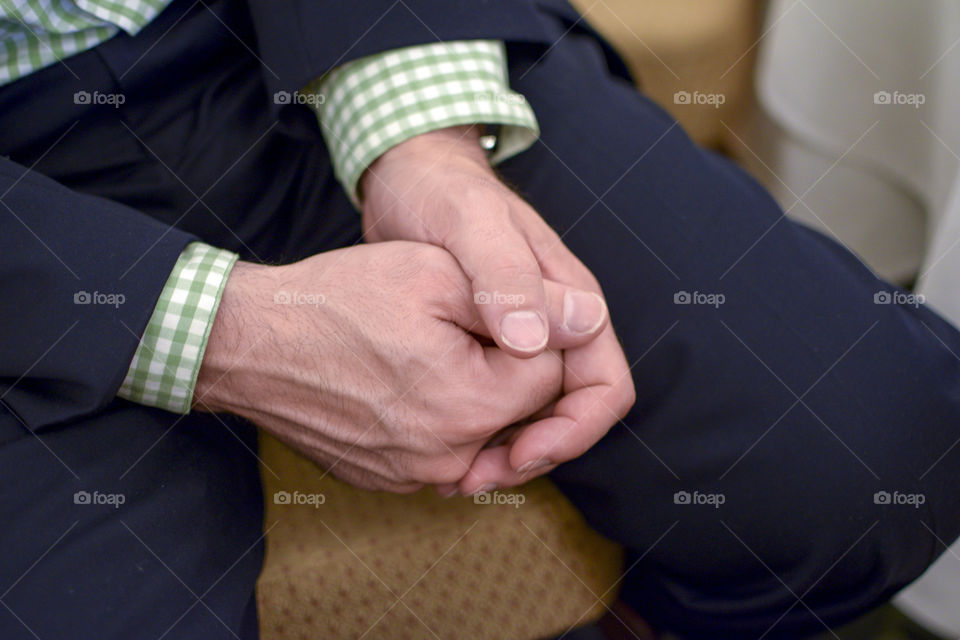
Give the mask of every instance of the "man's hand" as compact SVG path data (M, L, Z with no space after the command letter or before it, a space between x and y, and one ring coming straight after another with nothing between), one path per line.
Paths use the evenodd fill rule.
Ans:
M589 321L604 304L599 283L536 212L495 176L479 144L476 127L453 127L417 136L386 151L361 178L364 232L368 242L403 239L432 244L450 251L469 278L481 319L494 340L507 353L523 358L543 353L547 341L545 277L583 291L567 298L561 331L567 335L590 334L597 329ZM563 397L517 433L511 443L486 449L477 456L470 474L458 484L464 494L492 486L513 486L585 452L626 414L636 397L627 362L611 326L606 327L595 341L564 351Z
M347 248L323 254L279 268L238 262L231 273L208 342L194 396L195 409L230 412L249 419L328 468L339 477L360 487L404 491L416 489L423 483L443 484L461 481L480 450L497 431L527 416L558 396L562 382L561 361L549 352L523 361L477 338L485 333L474 303L469 281L449 253L424 243L393 242ZM556 330L548 348L565 349L590 340L594 335L566 336L561 330L567 288L547 281L545 300L546 316ZM603 329L605 311L589 321Z

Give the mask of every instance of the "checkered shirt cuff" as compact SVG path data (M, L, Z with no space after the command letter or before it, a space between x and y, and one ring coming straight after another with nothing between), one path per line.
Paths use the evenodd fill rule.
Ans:
M137 348L127 374L118 392L118 396L137 403L160 408L177 413L186 413L190 411L195 386L201 362L216 312L230 271L237 259L237 255L199 242L189 243L180 255L164 288Z
M458 125L481 124L502 125L498 141L490 162L497 163L526 149L538 138L539 131L535 115L523 96L509 89L505 47L501 41L455 41L416 46L393 50L347 63L310 85L298 100L312 106L317 112L337 177L354 203L358 206L357 187L360 177L369 165L386 150L412 137L429 131Z

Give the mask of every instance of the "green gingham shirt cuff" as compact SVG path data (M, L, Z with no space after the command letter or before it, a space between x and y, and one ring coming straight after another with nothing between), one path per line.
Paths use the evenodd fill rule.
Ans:
M137 348L127 374L118 392L118 396L137 403L160 408L177 413L188 413L191 408L193 394L201 362L213 322L229 273L237 259L238 255L199 242L189 243L180 255L164 288Z
M113 37L122 30L134 36L169 4L169 0L0 0L0 84L8 83L49 65L91 48Z
M526 149L538 138L539 131L535 115L523 96L509 89L505 47L503 42L480 40L433 43L393 50L347 63L310 85L298 100L312 106L317 112L337 177L354 203L358 206L357 187L361 175L374 160L388 149L416 135L441 128L471 124L501 125L498 143L490 157L491 163L497 163Z

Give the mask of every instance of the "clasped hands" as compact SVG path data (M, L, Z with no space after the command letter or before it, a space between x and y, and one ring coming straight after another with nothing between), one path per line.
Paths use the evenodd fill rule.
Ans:
M193 398L197 410L230 412L249 419L353 485L405 493L432 483L443 496L518 485L584 453L627 413L635 398L633 383L596 279L534 210L496 178L479 144L476 127L453 127L416 136L382 154L361 179L365 244L323 253L290 265L268 266L239 262L231 273L210 335Z

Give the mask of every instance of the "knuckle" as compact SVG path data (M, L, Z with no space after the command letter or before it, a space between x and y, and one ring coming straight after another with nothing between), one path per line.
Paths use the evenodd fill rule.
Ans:
M394 484L384 490L399 494L409 494L420 490L424 487L424 483L405 483L401 484Z
M487 408L478 393L465 391L459 392L453 391L436 407L435 416L436 424L433 432L445 443L455 445L461 445L476 441L486 435ZM449 453L444 446L443 453Z
M390 484L391 480L371 471L358 468L334 471L334 475L344 482L356 487L367 490L382 490L386 485Z
M384 452L386 457L385 464L387 468L382 474L393 483L402 483L414 481L419 481L415 474L418 467L418 461L419 457L406 450L392 450Z
M445 250L433 244L421 244L413 249L418 253L417 259L424 269L447 270L451 268L456 263L452 256Z
M417 269L410 281L412 285L423 291L443 294L450 291L461 292L469 285L456 260L450 253L443 249L432 245L424 245L416 259Z
M628 375L618 384L619 388L618 417L621 419L625 417L636 403L637 397L635 386L630 375Z
M448 484L455 483L462 479L467 472L469 468L466 463L461 461L451 454L446 456L437 458L425 463L417 472L413 478L417 481L426 484Z
M595 436L588 438L581 437L577 439L571 439L566 442L561 442L556 445L551 453L551 459L557 462L562 462L574 459L580 457L592 448L606 432L596 434Z
M541 277L539 266L532 255L525 255L519 252L496 252L491 257L487 272L488 277L507 277L520 279L525 278L529 279Z
M438 413L445 428L456 433L461 443L472 442L480 439L501 427L503 408L509 400L496 393L489 393L490 390L499 388L498 381L480 355L474 360L467 361L447 378L445 401L442 408ZM528 393L525 388L517 393Z
M400 441L398 434L405 432L405 425L412 422L411 411L405 403L397 402L393 402L378 411L378 420L384 426L383 434L384 441L375 442L373 446L388 447L398 447L404 443Z
M529 303L536 304L537 300L528 296L534 296L540 298L536 288L541 287L542 277L539 265L533 257L517 252L504 252L491 255L485 262L483 270L477 277L477 286L484 290L501 290L506 289L510 292L516 293L521 290L524 296L523 301Z

